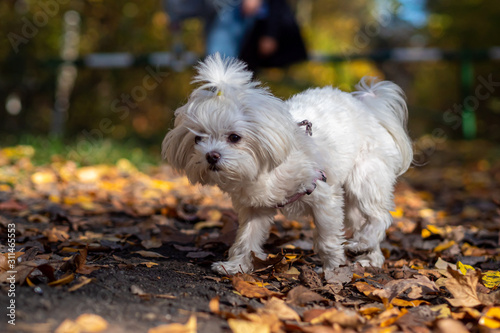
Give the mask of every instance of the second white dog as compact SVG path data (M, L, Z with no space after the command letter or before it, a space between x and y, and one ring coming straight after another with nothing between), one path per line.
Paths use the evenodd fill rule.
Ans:
M311 89L297 95L285 102L273 96L257 82L252 81L252 76L243 63L234 59L222 58L217 54L200 63L194 82L201 84L191 95L187 103L176 111L175 127L165 137L162 149L164 158L176 169L184 171L191 182L217 186L230 195L239 216L239 228L235 242L229 250L229 261L213 263L212 268L220 274L232 274L252 271L252 252L261 259L266 257L262 249L277 209L281 209L286 216L312 215L316 225L314 248L321 258L324 270L331 270L345 263L345 249L355 253L361 265L381 266L385 261L379 245L392 221L390 212L393 208L393 188L397 177L407 170L412 160L412 146L406 131L407 109L402 91L396 84L386 81L368 84L364 79L359 83L357 92L347 93L330 87ZM346 242L343 228L352 228L353 238Z

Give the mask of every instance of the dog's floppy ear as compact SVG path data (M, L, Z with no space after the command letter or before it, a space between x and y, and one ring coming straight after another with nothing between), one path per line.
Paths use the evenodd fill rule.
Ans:
M238 90L253 88L259 85L259 82L253 81L252 80L253 73L247 69L247 65L243 62L235 58L223 57L218 53L209 56L196 67L198 73L194 78L192 83L201 83L201 86L193 92L193 95L199 93L200 90L213 92L213 96L221 96L233 93Z
M175 115L176 115L174 127L166 135L162 143L162 156L172 167L178 171L180 171L184 169L192 152L193 141L189 131L182 123L185 121L186 116L185 112L186 105L176 110Z

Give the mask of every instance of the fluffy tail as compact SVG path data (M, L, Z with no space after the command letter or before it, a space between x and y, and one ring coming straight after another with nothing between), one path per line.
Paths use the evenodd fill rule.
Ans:
M412 143L407 132L407 127L408 111L404 93L400 87L394 83L389 81L384 81L376 82L372 80L368 83L365 77L356 85L357 91L352 93L355 97L367 105L371 110L380 123L392 136L402 156L402 163L398 172L398 176L407 171L413 159Z

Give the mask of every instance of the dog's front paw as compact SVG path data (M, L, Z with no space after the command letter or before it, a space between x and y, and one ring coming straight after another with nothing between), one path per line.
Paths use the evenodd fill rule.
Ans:
M344 246L345 250L350 254L355 256L363 254L373 250L365 243L353 240L348 240Z
M216 262L212 264L212 270L216 272L221 275L234 275L238 273L248 273L252 271L253 267L250 265L240 261L219 261L221 262Z
M310 183L306 185L305 194L309 195L315 190L317 186L317 182L321 181L323 182L327 182L327 178L324 172L320 170L315 170L312 177L313 177Z

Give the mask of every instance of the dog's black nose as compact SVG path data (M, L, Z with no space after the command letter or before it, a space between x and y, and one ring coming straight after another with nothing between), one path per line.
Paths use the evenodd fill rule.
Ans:
M219 153L215 151L211 151L206 154L206 158L207 162L211 165L215 165L220 159L221 157L220 153Z

